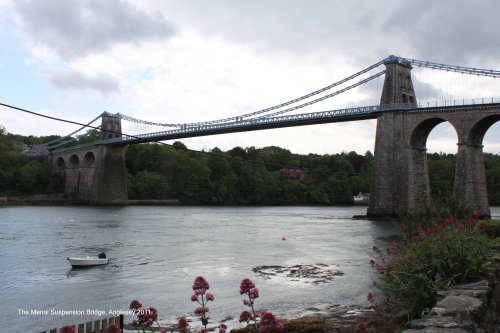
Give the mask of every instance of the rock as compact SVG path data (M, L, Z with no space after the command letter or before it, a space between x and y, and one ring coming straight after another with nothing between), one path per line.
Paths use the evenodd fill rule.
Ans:
M450 328L452 329L444 328L436 328L428 327L430 328L418 329L409 329L404 331L404 333L445 333L449 332L450 333L467 333L469 332L460 328Z
M489 333L500 332L500 269L498 263L497 266L492 275L493 286L494 288L492 291L491 296L489 300L489 305L486 311L483 321L482 326L485 332Z
M311 264L295 265L290 267L284 266L262 266L254 267L252 270L260 276L267 278L284 278L290 281L318 284L327 283L333 281L335 277L345 275L340 270L334 269L332 265L328 265L320 263L315 264Z
M444 332L445 329L451 332L476 332L479 328L484 317L488 306L488 300L492 290L488 281L482 280L477 282L453 286L438 292L438 301L432 309L429 317L411 321L408 326L411 330L404 331L405 333L414 332Z
M409 328L414 329L441 329L439 330L448 329L459 329L465 332L470 332L474 327L474 323L470 321L463 321L457 318L449 316L432 315L428 317L423 319L418 319L411 321L408 325ZM403 331L406 333L408 331Z

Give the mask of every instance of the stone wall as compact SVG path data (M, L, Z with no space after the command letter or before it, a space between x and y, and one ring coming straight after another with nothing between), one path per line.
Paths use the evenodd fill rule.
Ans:
M426 318L414 320L409 323L409 329L405 330L404 333L426 333L449 332L461 333L465 332L478 333L496 333L500 332L500 246L494 250L494 266L488 279L483 280L473 283L453 286L442 291L438 292L438 301L431 311L430 315Z

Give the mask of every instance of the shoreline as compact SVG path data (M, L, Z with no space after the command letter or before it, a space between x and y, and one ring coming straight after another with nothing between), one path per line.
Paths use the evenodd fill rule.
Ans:
M81 202L69 199L60 194L55 195L44 195L22 196L0 196L0 207L5 206L45 206L54 206L58 205L69 206L93 206L97 207L102 206L135 206L142 205L146 206L150 205L167 206L187 206L220 207L244 207L253 206L257 207L276 206L321 207L360 207L365 206L357 204L345 205L330 205L308 204L223 204L189 203L183 203L178 199L131 199L114 203L92 205L86 202ZM356 215L355 217L359 219L366 219L366 215Z

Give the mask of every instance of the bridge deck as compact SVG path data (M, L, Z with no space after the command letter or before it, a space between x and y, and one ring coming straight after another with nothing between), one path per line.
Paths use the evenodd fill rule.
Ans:
M485 107L490 108L500 108L500 103L485 103L483 104L461 105L445 105L422 107L418 107L409 104L380 106L373 106L317 112L275 117L265 117L253 118L218 124L196 125L187 125L181 128L160 132L149 133L132 136L125 135L122 137L99 141L83 145L60 149L53 152L57 152L82 149L98 145L111 145L120 146L141 143L182 139L185 138L232 133L290 127L330 123L374 119L382 112L401 111L412 113L431 113L454 112L465 109L470 110L484 110Z

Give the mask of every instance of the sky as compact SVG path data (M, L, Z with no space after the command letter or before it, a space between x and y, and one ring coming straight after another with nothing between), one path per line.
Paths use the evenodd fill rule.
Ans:
M55 117L86 123L105 111L161 123L182 123L212 120L249 113L287 101L336 82L393 54L410 58L479 68L500 69L500 22L498 18L500 2L493 0L383 0L373 1L351 0L258 0L246 1L224 0L147 0L137 1L115 0L0 0L0 102ZM295 153L332 154L353 151L363 153L374 148L376 120L366 120L202 137L181 140L188 148L200 150L218 148L279 146ZM500 97L500 84L467 81L462 88L449 91L456 81L454 77L446 79L434 74L419 74L414 68L413 79L418 100L429 99L443 100L459 98ZM30 115L0 106L0 124L10 133L29 135L70 134L76 127ZM376 105L380 98L381 84L373 82L367 89L345 98L331 99L302 112L329 110L349 106ZM457 138L452 126L444 122L432 131L427 142L428 152L456 153ZM500 154L500 123L489 128L484 140L484 151ZM124 132L132 134L142 133L132 124L124 124Z

